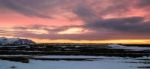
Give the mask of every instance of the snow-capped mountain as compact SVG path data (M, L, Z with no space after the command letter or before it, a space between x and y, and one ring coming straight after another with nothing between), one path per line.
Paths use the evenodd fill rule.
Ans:
M0 37L0 45L6 45L10 44L21 45L26 45L35 44L35 42L31 40L27 39L15 38L10 38Z

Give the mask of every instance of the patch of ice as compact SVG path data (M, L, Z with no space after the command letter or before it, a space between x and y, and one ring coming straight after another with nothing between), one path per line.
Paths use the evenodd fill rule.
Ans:
M137 60L131 59L127 59L115 57L112 57L116 60L109 59L105 59L105 58L109 58L107 57L103 57L105 60L91 61L50 61L34 60L29 60L32 62L25 64L27 63L24 63L14 62L1 60L0 63L0 69L12 69L9 67L15 66L16 68L14 69L137 69L136 67L140 65L141 64L136 64L126 63L123 62L127 61L139 61ZM82 56L83 57L89 57L87 56ZM78 56L78 57L82 57L80 56ZM64 55L63 57L65 57ZM73 55L72 57L74 57Z

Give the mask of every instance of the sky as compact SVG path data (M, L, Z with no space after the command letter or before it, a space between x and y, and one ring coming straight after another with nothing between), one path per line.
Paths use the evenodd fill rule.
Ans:
M150 12L149 14L150 8L150 0L0 0L0 36L3 37L7 37L28 38L33 40L37 42L57 42L88 43L150 43Z

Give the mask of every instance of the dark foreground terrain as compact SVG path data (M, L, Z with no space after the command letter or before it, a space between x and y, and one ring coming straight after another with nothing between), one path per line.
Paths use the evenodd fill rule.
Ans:
M6 60L19 61L24 62L28 62L29 57L30 58L32 58L34 57L31 56L48 55L76 55L93 56L109 56L126 57L135 57L150 56L150 49L147 49L148 48L150 48L150 45L138 45L134 44L122 45L113 45L109 46L108 44L37 44L35 45L29 45L13 46L1 46L0 49L0 59ZM68 58L64 59L65 60L86 60L84 59L66 59ZM33 59L36 59L47 60L46 58L35 58ZM12 56L14 55L29 55L27 56ZM49 60L59 60L55 58L51 59L53 58L49 59L48 60ZM145 50L145 48L141 50L140 48L142 48L145 47L147 48Z

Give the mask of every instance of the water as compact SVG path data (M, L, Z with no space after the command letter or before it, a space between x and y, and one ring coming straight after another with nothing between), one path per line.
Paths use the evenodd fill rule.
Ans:
M47 60L36 60L30 59L30 63L13 62L13 61L0 60L0 69L150 69L149 67L150 65L150 57L143 57L137 58L133 58L125 57L127 58L119 57L110 57L98 56L100 57L92 56L44 56L41 58L53 58L57 57L62 58L84 58L88 59L93 58L97 58L90 61L74 61L76 60L69 61L61 60L57 61ZM40 57L39 55L38 57Z

